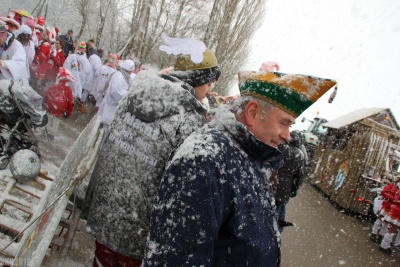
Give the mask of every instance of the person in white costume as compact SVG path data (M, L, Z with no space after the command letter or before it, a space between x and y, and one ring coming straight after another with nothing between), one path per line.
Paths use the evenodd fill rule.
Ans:
M24 85L28 85L28 76L26 68L26 54L24 49L22 45L15 37L12 33L9 33L4 25L0 25L0 80L4 79L11 80L22 80Z
M73 76L76 80L76 82L72 82L68 85L71 87L74 98L82 98L82 92L84 84L87 82L90 73L91 67L89 62L85 54L86 48L86 42L81 42L78 46L77 50L74 54L70 54L65 61L63 67L70 71Z
M25 51L26 55L26 67L28 78L29 80L30 76L30 65L32 62L35 56L35 47L34 43L31 39L32 33L32 31L30 27L26 25L22 25L20 29L15 32L17 40L21 43Z
M121 62L119 66L117 66L117 70L111 78L103 100L100 106L98 114L101 118L101 121L106 134L107 135L109 125L113 117L119 101L128 91L130 84L133 79L131 75L135 70L135 65L133 61L128 59Z
M111 77L116 70L115 71L116 66L117 56L116 54L110 54L108 58L108 60L106 64L101 66L96 72L94 78L94 83L92 93L96 101L95 107L96 111L98 110L103 100L104 96L105 89L108 88L109 82L111 78Z
M81 96L79 110L80 111L84 113L87 113L87 111L84 105L85 105L87 98L89 94L93 94L93 92L96 75L97 70L102 66L102 63L101 58L103 57L103 53L104 53L102 49L100 49L95 52L97 53L92 54L88 59L89 62L91 67L89 75L86 83L84 84L83 88L82 98Z

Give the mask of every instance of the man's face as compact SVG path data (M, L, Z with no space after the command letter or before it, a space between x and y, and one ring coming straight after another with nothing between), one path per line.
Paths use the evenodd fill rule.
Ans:
M259 140L273 147L277 148L282 142L290 140L290 126L295 123L295 118L291 115L284 111L278 108L275 108L266 110L259 105L256 115L254 123L249 129L255 136Z

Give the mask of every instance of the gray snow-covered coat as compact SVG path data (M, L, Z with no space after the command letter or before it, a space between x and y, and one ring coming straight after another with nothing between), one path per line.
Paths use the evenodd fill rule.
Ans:
M141 71L136 77L126 96L121 99L116 111L115 116L110 125L110 133L102 148L93 173L85 200L89 202L90 206L87 223L91 233L98 241L113 250L127 256L139 259L143 258L149 223L149 215L152 202L159 185L166 162L172 150L180 144L189 134L203 125L205 121L205 108L196 98L193 88L174 77L164 75L161 77L149 71Z
M188 137L175 153L163 177L159 191L154 204L144 266L243 266L266 267L279 265L280 241L275 214L275 207L271 183L264 178L271 176L272 171L281 166L283 157L280 151L259 141L243 124L239 123L228 107L222 106L216 113L214 120Z

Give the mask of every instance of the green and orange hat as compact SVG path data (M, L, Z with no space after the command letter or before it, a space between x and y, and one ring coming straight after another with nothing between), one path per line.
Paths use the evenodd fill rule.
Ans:
M307 75L295 74L288 74L277 72L266 72L262 71L258 72L250 71L241 71L239 74L239 89L242 96L247 95L253 96L264 100L285 111L296 118L315 102L330 89L336 85L337 81Z

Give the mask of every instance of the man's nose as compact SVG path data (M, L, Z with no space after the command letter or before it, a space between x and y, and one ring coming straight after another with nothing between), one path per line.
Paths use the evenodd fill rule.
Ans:
M286 129L282 132L281 137L281 138L285 140L287 142L291 141L290 140L290 130L288 129Z

